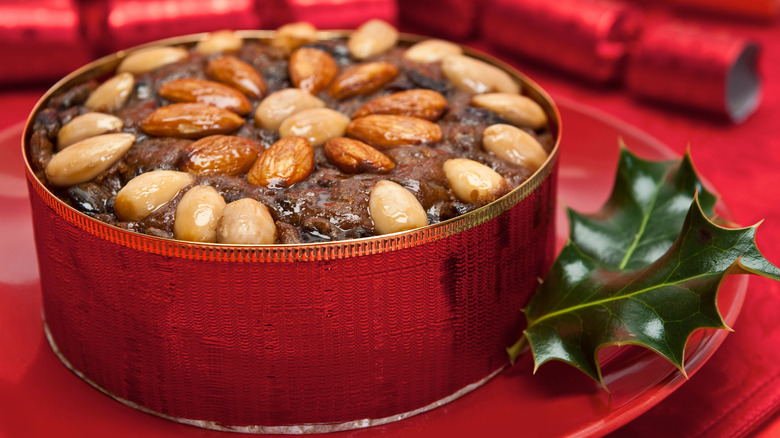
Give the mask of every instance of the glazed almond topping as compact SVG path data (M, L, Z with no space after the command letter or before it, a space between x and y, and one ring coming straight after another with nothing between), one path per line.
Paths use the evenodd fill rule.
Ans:
M442 116L447 107L447 100L442 94L432 90L422 89L413 89L375 98L364 105L351 116L356 118L374 114L396 115L421 118L431 121L435 121Z
M232 244L271 244L276 241L277 233L273 218L265 205L251 198L242 198L225 206L218 221L216 233L217 242Z
M232 111L240 115L245 115L251 111L251 105L248 99L240 92L236 89L216 82L198 79L177 79L164 84L159 88L158 93L160 96L173 102L186 103L201 103Z
M201 138L209 135L230 133L236 130L244 123L244 119L232 111L214 106L200 103L178 103L158 108L141 121L141 127L144 133L155 136L166 136L186 138Z
M277 130L284 120L295 113L307 109L326 107L326 103L322 100L302 90L295 88L288 88L274 92L261 101L255 112L254 121L256 126L269 130Z
M57 135L57 149L61 150L73 144L85 139L99 135L109 133L120 131L124 125L122 120L112 115L96 112L90 112L74 118L64 125L62 127Z
M368 21L360 26L348 39L347 46L353 57L357 59L366 59L386 51L395 46L399 36L398 31L391 25L379 19L374 19Z
M265 95L267 88L265 81L262 77L255 69L245 62L233 56L223 56L209 61L205 72L206 76L213 80L230 86L242 92L250 98L259 99Z
M466 91L477 94L493 92L497 92L515 94L519 93L519 86L506 72L498 68L483 61L464 55L446 55L441 62L441 68L445 77L453 83L453 85Z
M263 149L258 142L245 137L225 135L212 135L198 140L192 143L185 149L185 153L181 155L178 166L180 170L198 174L220 174L233 176L247 173Z
M183 196L177 206L174 219L173 232L176 239L189 241L214 243L217 239L217 227L226 205L224 198L213 187L200 185L189 189Z
M329 93L333 98L341 100L350 97L368 95L374 93L396 77L399 72L398 67L389 62L372 62L359 65L346 71L336 78L330 89Z
M387 180L383 180L376 183L371 191L369 203L369 211L377 233L384 234L410 230L427 225L428 221L425 211L417 199L409 190L394 182Z
M379 149L386 149L408 145L416 145L424 143L438 143L442 137L442 129L437 125L422 118L393 115L369 115L354 119L347 127L347 131L350 136L361 140Z
M118 218L124 221L135 221L143 219L170 201L184 188L194 182L194 178L187 173L165 170L159 170L141 174L131 180L117 193L114 203L114 209Z
M279 127L279 134L282 137L299 136L305 137L313 146L320 146L330 139L344 135L347 125L349 122L349 118L337 111L327 108L313 108L298 112L286 118Z
M232 31L228 30L224 30L211 33L205 38L196 44L194 50L199 53L203 54L222 53L237 52L243 46L243 40Z
M112 111L122 107L129 98L135 84L135 78L130 72L120 73L106 81L95 89L88 97L84 105L92 109Z
M391 171L395 166L392 160L384 154L376 149L358 140L342 137L338 137L330 140L325 143L324 152L329 162L340 169L343 172L352 174L365 172L380 173L385 173Z
M147 73L169 64L179 62L189 57L189 52L185 49L181 47L156 47L135 51L124 58L117 68L117 73L130 73L136 75Z
M50 184L62 187L75 185L89 181L96 177L116 163L132 146L135 140L135 136L128 133L98 135L84 139L68 147L54 155L48 163L45 169L46 178Z
M247 175L247 181L252 184L266 186L286 187L306 179L314 169L314 150L308 139L298 136L284 137L276 142L260 156Z
M245 39L229 30L210 33L193 45L148 48L127 54L108 80L75 85L36 116L28 154L36 174L66 203L99 220L137 232L196 242L239 244L280 244L331 241L408 231L466 214L505 195L543 167L555 141L544 106L525 94L514 76L485 61L464 54L459 45L440 40L427 40L411 45L400 42L397 30L382 20L370 20L346 38L318 39L317 30L306 22L284 25L268 40Z
M338 67L332 56L326 52L318 49L304 47L296 50L290 58L288 67L291 81L295 86L308 93L315 94L327 88L333 80L338 72Z

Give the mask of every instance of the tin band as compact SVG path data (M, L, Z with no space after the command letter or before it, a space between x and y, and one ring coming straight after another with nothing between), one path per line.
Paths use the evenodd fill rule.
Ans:
M476 388L508 363L505 350L522 330L519 312L552 262L554 251L554 212L558 161L557 143L544 166L526 182L496 202L457 218L409 232L344 241L310 244L254 246L187 243L138 234L97 221L56 199L27 169L48 339L65 365L116 399L166 418L198 426L230 431L307 433L369 426L397 420L438 406ZM466 49L466 53L508 70L524 88L524 94L538 101L549 115L551 132L560 140L559 112L539 87L499 61ZM39 103L36 112L56 93L79 82L112 74L124 51L79 70L55 86ZM193 44L201 35L170 39L156 44ZM25 127L28 139L34 118ZM264 32L240 32L250 36Z
M405 419L431 410L451 402L475 390L503 371L506 364L482 379L466 386L448 396L417 409L407 412L377 419L366 419L356 420L340 423L291 425L287 426L265 426L261 425L241 426L226 426L210 421L174 417L147 408L117 395L96 383L75 367L71 363L61 352L53 338L46 320L45 312L41 311L45 336L52 350L63 365L81 379L109 397L125 405L140 411L183 424L212 430L253 434L298 434L327 433L360 429L387 424Z
M521 83L526 94L540 104L550 118L556 142L545 163L529 179L500 199L466 214L446 221L409 231L379 236L324 243L276 245L198 244L136 233L94 219L64 203L38 180L28 163L26 175L32 190L40 196L44 203L73 225L103 239L134 249L153 254L195 260L242 262L279 262L322 261L363 256L410 248L451 236L479 225L498 216L529 196L547 179L557 162L560 137L559 114L550 97L537 85L510 66L492 57L464 47L465 54L486 61L512 73ZM83 67L60 81L42 97L33 110L33 114L37 113L58 90L107 73L113 70L128 53L146 47L166 45L193 44L207 34L199 34L194 36L172 38L140 46L134 49L107 56ZM271 32L266 31L237 31L238 35L244 38L270 39ZM22 145L22 153L27 157L25 142L31 135L34 118L30 118L25 129ZM324 39L343 37L344 31L319 32L319 37ZM403 35L401 40L408 44L422 40L419 36Z
M278 262L323 261L377 254L410 248L451 236L479 225L499 215L529 196L549 176L557 158L557 148L548 159L547 163L533 177L499 200L474 211L441 223L411 231L391 235L324 243L284 245L238 245L196 244L135 233L101 222L82 213L65 204L43 186L31 172L27 172L28 181L32 188L41 198L45 204L73 225L103 239L137 250L160 255L196 260L240 262Z

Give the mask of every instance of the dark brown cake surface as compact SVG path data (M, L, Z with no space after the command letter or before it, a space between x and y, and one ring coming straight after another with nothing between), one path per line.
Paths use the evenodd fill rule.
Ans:
M358 238L382 233L370 205L373 187L381 180L393 181L411 193L423 208L429 225L467 213L491 200L481 197L465 199L448 179L444 163L456 158L472 160L497 172L507 183L493 198L522 184L537 168L512 161L488 148L482 134L490 125L511 125L528 134L549 154L555 141L547 126L526 126L513 118L516 110L501 103L475 103L475 93L446 73L443 59L423 63L405 56L408 48L396 46L359 59L345 39L291 43L244 40L237 51L207 51L198 46L181 49L180 59L141 73L118 72L113 78L78 85L53 98L36 117L27 157L35 173L60 199L81 212L118 227L166 238L178 237L175 225L181 199L193 186L212 186L227 205L247 197L265 206L273 220L275 243L302 243ZM114 116L121 121L121 129L106 129L93 138L117 131L134 135L131 145L103 170L84 181L56 173L51 159L76 145L64 145L63 139L73 135L65 129L76 117L95 112ZM116 203L118 193L139 175L161 170L181 172L191 175L169 200L152 206L140 218L121 211L128 202ZM277 129L267 127L257 110L269 96L286 89L308 90L321 102L286 116ZM132 85L119 101L100 102L100 87L121 75L132 75ZM321 116L328 125L323 143L307 124ZM209 117L174 118L189 110L208 112ZM293 121L293 115L310 110L312 117ZM299 145L282 138L306 138ZM221 226L222 217L214 217L214 227ZM323 107L336 111L340 116L321 111ZM314 155L310 165L305 154ZM347 140L328 143L335 138Z

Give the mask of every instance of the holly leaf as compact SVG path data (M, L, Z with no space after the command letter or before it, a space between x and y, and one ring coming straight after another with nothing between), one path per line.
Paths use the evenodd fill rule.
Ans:
M695 193L699 192L699 201L703 210L708 216L712 216L716 200L715 195L705 189L695 170L689 152L680 160L659 162L644 160L631 153L622 142L616 176L611 195L601 210L592 214L582 214L570 209L567 210L570 226L570 238L582 252L590 257L621 270L641 268L655 261L669 249L678 235Z
M687 340L694 331L704 328L727 328L717 307L717 293L724 278L731 273L752 273L780 280L780 270L765 259L755 244L756 226L732 229L717 225L710 220L716 197L703 189L688 154L679 162L655 162L643 160L622 148L614 190L601 211L586 215L569 211L571 237L525 310L527 326L522 339L508 350L512 361L528 344L533 355L536 369L547 361L558 360L573 365L603 385L597 352L605 346L638 345L652 350L666 358L684 373L684 351Z

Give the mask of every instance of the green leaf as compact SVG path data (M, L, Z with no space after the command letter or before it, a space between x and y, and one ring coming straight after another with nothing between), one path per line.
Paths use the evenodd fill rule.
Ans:
M705 213L711 217L717 197L704 188L694 168L689 153L685 155L682 160L661 162L643 160L630 152L621 142L621 151L613 191L605 206L597 213L585 215L568 209L570 225L570 239L587 255L619 269L632 269L646 266L656 260L669 249L677 236L695 193L699 190L699 199Z
M717 307L717 292L724 278L731 273L752 273L780 280L780 270L764 258L755 244L756 226L734 229L723 228L709 220L715 201L714 195L702 189L688 154L678 162L646 162L622 148L615 187L608 202L600 212L588 215L570 212L571 236L535 295L524 310L527 320L524 338L509 350L512 360L527 342L532 352L536 368L551 360L559 360L575 366L603 385L598 359L598 349L612 345L641 345L656 352L684 371L684 351L687 340L694 331L703 328L727 328Z

